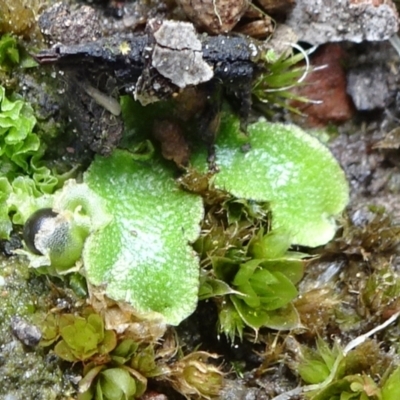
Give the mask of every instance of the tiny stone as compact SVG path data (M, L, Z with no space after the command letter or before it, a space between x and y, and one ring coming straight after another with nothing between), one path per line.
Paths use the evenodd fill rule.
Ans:
M200 40L198 38L195 30L193 24L185 22L173 21L165 20L161 25L159 29L154 33L154 37L158 45L172 49L176 50L180 50L189 49L195 51L201 51L202 47Z
M18 316L14 316L11 321L11 328L13 335L25 345L31 347L35 347L40 341L42 336L41 332L38 327L27 322Z
M389 89L385 77L388 75L383 66L376 65L370 65L372 66L359 67L352 70L348 73L347 84L347 92L351 97L356 108L360 111L368 111L376 109L383 109L389 96Z
M101 33L99 16L97 11L93 8L89 6L81 6L71 7L61 2L57 2L43 12L40 16L38 21L40 29L46 40L50 43L77 44L95 38L99 38Z
M161 75L171 80L173 84L181 88L191 85L196 85L211 80L213 76L212 68L205 62L200 52L189 50L172 50L156 46L153 54L152 65Z
M148 25L156 30L153 35L156 42L152 56L152 66L164 77L169 79L172 83L180 88L184 88L190 85L196 85L211 80L214 74L212 68L204 61L202 53L202 45L196 34L193 25L189 23L173 21L163 21L159 28L156 21L151 20Z

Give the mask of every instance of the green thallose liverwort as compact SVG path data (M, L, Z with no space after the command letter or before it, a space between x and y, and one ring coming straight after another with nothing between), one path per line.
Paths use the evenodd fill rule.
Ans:
M14 94L8 98L5 95L5 89L0 85L0 239L8 239L12 228L12 224L20 225L24 223L29 216L39 208L49 207L50 198L47 194L53 193L59 181L58 177L48 168L40 160L44 153L39 137L34 131L36 120L32 107L19 96Z
M269 203L272 214L272 230L278 229L290 236L290 243L312 247L323 245L333 238L337 228L335 219L344 210L349 198L349 188L343 171L327 147L316 138L294 125L275 123L269 123L262 119L248 127L249 137L242 135L239 119L226 112L222 118L219 136L216 142L216 161L220 171L211 179L215 188L224 190L236 197ZM206 169L204 154L195 154L193 161L198 168ZM250 151L243 151L244 146L250 147Z
M64 218L58 219L61 225L68 223L76 233L63 236L69 240L74 239L78 242L86 239L82 256L85 276L91 284L105 286L105 294L116 300L127 301L133 305L136 311L169 324L175 325L192 313L196 306L199 281L199 259L189 244L196 239L200 231L199 225L203 215L203 207L201 197L179 190L173 177L173 170L156 160L145 163L135 161L130 152L116 150L110 158L97 157L85 175L83 185L70 181L55 196L51 208ZM43 245L40 255L29 253L32 267L47 267L51 272L66 273L78 269L81 265L72 261L68 253L69 245L58 243L56 247ZM51 243L52 234L64 229L57 227L42 242ZM41 239L42 231L35 238L35 243ZM65 248L65 253L60 255L60 247Z
M190 245L199 236L204 210L201 197L179 189L174 179L175 171L170 165L154 156L151 160L137 162L129 151L116 150L109 158L97 157L85 174L83 184L69 183L45 205L60 213L66 210L78 226L84 241L82 259L85 277L92 285L101 286L110 298L129 302L137 312L176 326L196 309L198 298L200 260ZM225 111L216 145L216 157L220 172L212 178L215 186L238 197L269 202L272 213L272 228L288 234L288 242L311 246L323 245L333 237L336 227L334 219L345 207L348 197L348 188L343 172L329 151L316 139L294 126L268 123L263 121L250 125L248 138L241 135L238 120ZM65 273L80 267L80 263L61 268L54 265L50 249L46 255L30 255L32 265L37 267L46 266L54 273ZM193 164L199 167L206 165L206 155L198 151ZM240 149L249 141L251 145L246 153ZM242 304L236 304L242 313ZM260 274L257 268L255 278Z
M107 282L106 293L114 299L129 301L137 311L162 320L169 324L176 325L196 309L199 280L199 259L190 245L198 236L204 211L201 197L179 190L174 179L174 170L167 165L155 159L146 163L134 161L132 154L125 151L116 151L108 159L99 157L93 162L84 179L88 186L107 202L109 212L113 214L113 221L103 229L98 231L87 239L83 254L86 277L91 283L98 285Z

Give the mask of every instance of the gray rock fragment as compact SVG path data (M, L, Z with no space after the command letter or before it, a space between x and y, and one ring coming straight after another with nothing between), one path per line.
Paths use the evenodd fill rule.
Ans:
M27 346L31 347L35 347L40 341L42 336L40 329L34 325L27 322L18 316L14 316L11 321L11 329L14 336Z
M297 0L296 4L286 22L299 36L299 40L307 42L314 45L317 45L329 42L348 41L354 42L387 40L399 30L399 16L393 3L389 0L382 1L380 5L374 5L373 0Z
M201 43L194 28L194 25L190 23L170 20L162 20L158 29L154 33L154 37L156 42L159 46L166 47L176 50L190 49L194 51L201 51L202 47ZM149 24L155 24L159 21L151 20Z
M78 43L93 41L101 37L101 31L99 13L93 8L89 6L77 6L71 7L63 2L57 2L43 12L40 16L38 21L41 32L49 44L62 43L65 45L80 44Z
M152 56L152 66L163 76L169 79L172 83L180 88L183 88L190 85L194 85L211 80L214 74L212 68L204 61L202 51L202 46L195 31L193 24L184 22L172 21L164 20L154 34L154 38L156 42Z
M222 400L257 400L257 395L258 389L254 388L248 388L243 380L239 379L236 381L226 379L224 387L221 392L219 398Z
M156 46L153 53L152 65L163 76L171 80L171 82L180 88L184 88L190 85L197 85L200 83L210 80L213 76L212 69L205 63L201 52L195 52L191 50L181 50L177 51Z
M360 111L366 111L385 108L386 100L389 95L389 88L386 80L387 72L383 66L377 65L366 65L368 66L359 67L349 71L347 81L347 92L351 97L356 108Z

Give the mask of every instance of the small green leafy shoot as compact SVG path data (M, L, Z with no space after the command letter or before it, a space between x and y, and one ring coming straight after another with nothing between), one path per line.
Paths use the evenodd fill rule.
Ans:
M398 387L395 388L392 384L396 378L397 370L379 383L373 373L373 369L376 363L371 359L376 360L380 357L379 352L379 346L375 345L373 341L367 341L354 350L344 356L344 350L336 341L331 349L327 343L318 337L316 351L312 352L309 348L303 345L303 358L298 367L298 371L303 380L307 383L317 386L329 378L331 382L320 390L310 392L307 397L313 400L331 400L332 398L349 399L363 400L369 399L384 400L386 396L389 400L392 394L398 392ZM385 363L381 361L377 363L382 365L382 371L385 371Z
M18 64L20 60L19 52L17 46L17 42L16 38L8 34L6 34L0 37L0 71L8 71L14 66Z
M38 65L36 61L29 55L27 51L19 46L17 38L14 36L9 34L5 34L0 37L0 83L3 74L6 81L15 68L30 68L34 67Z
M105 399L121 399L119 398L132 399L137 398L145 393L147 386L147 380L143 373L136 369L130 366L134 359L141 358L139 351L139 345L130 339L124 339L118 345L108 356L99 362L91 362L84 366L83 377L79 384L79 391L78 400Z
M359 374L355 375L349 375L339 380L334 382L323 391L316 395L311 397L312 400L327 400L336 399L343 400L341 399L364 400L382 400L381 392L378 386L370 376L363 374Z
M115 332L111 330L105 330L102 318L98 314L92 313L85 317L78 316L71 314L64 314L58 317L54 317L51 313L44 322L44 336L41 343L43 347L50 345L56 341L58 341L54 349L55 353L61 358L70 362L84 361L108 354L116 347L117 341Z
M292 44L300 52L296 55L284 53L279 57L276 56L275 52L271 49L266 52L264 56L264 60L267 66L267 72L261 75L255 81L253 85L253 94L261 102L286 108L295 113L300 112L287 104L287 100L295 100L301 102L308 102L308 99L297 95L291 89L301 84L305 78L310 68L308 54L314 50L312 49L306 52L298 45ZM304 66L297 66L303 59L307 64Z
M136 381L126 369L122 368L103 368L96 377L97 377L95 388L95 392L94 399L108 399L112 400L117 399L132 399L141 394L137 392ZM85 396L81 395L78 399L89 399L93 398L93 394L87 391Z
M131 400L138 398L145 393L147 386L147 379L156 377L160 381L166 381L176 390L188 398L215 398L220 392L223 380L223 374L218 367L206 362L208 358L217 359L216 355L201 351L195 351L185 356L181 354L173 335L161 346L152 342L138 342L126 337L126 332L118 335L114 330L105 329L102 317L90 308L81 309L80 315L66 314L57 315L49 314L42 323L43 338L41 342L42 346L54 345L54 351L61 359L73 363L81 363L83 367L83 377L79 383L78 400L122 399Z
M212 271L202 277L199 295L200 299L212 297L222 297L222 301L217 299L217 304L219 308L219 327L232 341L237 334L242 339L244 326L249 326L257 332L261 327L268 327L276 329L290 329L300 326L298 315L291 302L297 295L297 290L295 286L301 279L303 275L303 254L288 251L289 244L287 235L274 231L264 235L262 229L250 241L246 257L248 261L242 262L225 257L212 257Z
M326 342L319 337L316 344L317 349L314 353L307 347L303 347L303 359L298 368L298 372L302 379L308 384L316 384L322 382L327 379L334 365L335 361L340 354L342 350L338 343L336 341L332 347L332 348L328 346Z
M200 280L199 299L214 298L218 308L219 328L233 343L236 335L243 339L244 328L248 326L256 330L263 326L278 329L288 329L300 326L299 317L291 302L297 295L296 284L302 279L305 254L289 251L291 237L282 231L276 230L264 235L264 230L268 230L270 225L268 204L240 199L226 199L219 205L211 206L204 220L201 237L195 242L195 247L202 257L202 267Z
M331 350L322 340L318 338L317 349L314 353L305 347L301 360L296 369L304 380L311 385L302 387L301 391L311 400L353 399L360 400L372 399L377 400L388 400L397 399L399 369L398 365L390 375L386 377L388 365L385 366L385 353L381 356L379 346L374 345L374 341L367 339L377 332L387 327L399 318L400 312L397 312L382 324L353 340L343 348L336 343ZM381 370L375 370L376 375L384 377L380 384L376 384L377 379L371 374L375 366L380 366ZM376 362L379 357L383 357L382 361Z
M81 362L84 364L83 377L79 383L79 390L78 399L85 400L107 398L111 399L123 397L129 399L140 397L145 391L147 386L147 380L144 374L149 372L150 368L139 370L144 365L149 365L151 357L152 367L151 372L157 376L154 350L153 346L140 345L131 339L119 339L115 331L105 329L102 317L89 309L84 309L81 315L65 314L59 315L49 314L42 324L43 337L41 342L41 346L49 346L55 343L54 351L57 356L66 361L73 363ZM150 346L152 351L147 350Z

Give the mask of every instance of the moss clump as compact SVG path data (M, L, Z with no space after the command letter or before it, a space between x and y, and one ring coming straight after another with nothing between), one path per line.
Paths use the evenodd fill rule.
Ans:
M0 2L0 34L5 33L11 33L23 36L27 38L36 37L40 34L36 22L36 18L43 8L46 3L44 0L14 0L12 1L4 1Z

